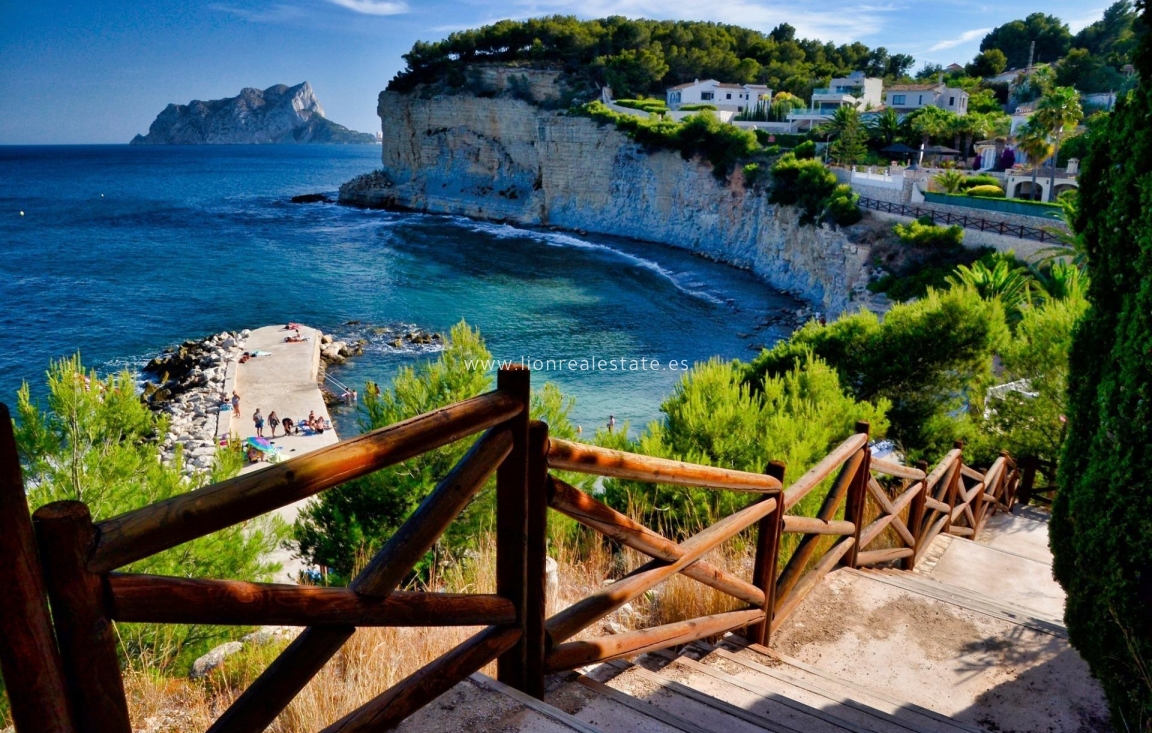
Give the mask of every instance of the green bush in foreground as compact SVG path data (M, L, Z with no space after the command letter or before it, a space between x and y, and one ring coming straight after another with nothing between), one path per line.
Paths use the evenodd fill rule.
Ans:
M798 159L814 159L816 150L815 142L811 140L806 140L796 145L792 151L794 156Z
M972 197L995 198L1005 198L1006 194L1003 188L997 185L978 185L967 188L966 195Z
M659 113L667 111L667 106L664 100L654 99L618 99L614 101L616 105L648 112L651 113Z
M790 370L811 351L839 372L841 382L857 400L889 400L890 435L914 456L938 457L957 436L958 427L951 416L963 410L969 390L980 390L990 377L993 356L1009 336L1001 304L996 300L986 300L971 289L954 288L946 291L930 291L923 299L894 306L882 321L871 311L852 313L825 325L810 321L789 339L762 353L748 367L747 378L753 387Z
M692 103L688 104L684 104L679 107L679 111L717 111L718 109L717 105L706 103Z
M1055 576L1067 592L1065 618L1071 640L1105 688L1117 730L1152 731L1152 681L1148 672L1152 656L1149 596L1152 580L1152 496L1148 486L1152 471L1152 188L1147 183L1152 164L1152 138L1146 130L1152 110L1152 36L1143 34L1136 63L1141 81L1093 137L1080 182L1080 210L1077 227L1082 237L1091 279L1088 292L1090 307L1075 335L1070 359L1068 433L1059 472L1060 489L1053 508L1051 539ZM1145 25L1152 21L1152 3L1141 7Z
M767 378L754 390L744 382L742 366L716 359L694 366L662 404L665 421L651 424L638 438L630 439L621 433L597 435L600 444L636 452L762 473L768 460L780 460L786 463L788 476L797 478L823 458L831 448L851 434L857 420L869 420L874 436L885 435L887 402L882 399L873 404L852 399L842 388L837 372L808 353L782 374ZM605 500L612 506L659 530L680 537L691 534L746 505L750 498L736 493L608 479L605 483ZM812 514L823 498L823 492L816 491L801 504L799 511Z
M18 392L15 430L31 508L62 500L84 501L98 521L234 476L243 464L238 451L219 451L212 473L195 475L190 483L184 480L179 453L174 464L161 463L157 439L167 431L167 422L141 405L132 375L126 372L103 378L84 369L78 356L51 363L48 371L46 405L36 403L27 384ZM174 576L268 581L279 567L264 560L286 534L278 520L258 518L197 539L130 565L127 571ZM117 625L123 653L132 656L147 654L161 667L188 662L210 645L232 636L235 630L198 626L123 624Z

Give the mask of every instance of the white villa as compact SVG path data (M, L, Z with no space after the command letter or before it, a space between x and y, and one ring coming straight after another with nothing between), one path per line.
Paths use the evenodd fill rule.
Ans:
M883 79L867 77L863 72L854 72L847 77L832 79L828 87L813 89L810 108L789 113L788 119L796 131L806 130L818 125L830 116L841 106L852 106L862 111L880 107L883 103Z
M916 84L894 85L885 90L885 105L902 115L927 106L934 106L963 116L967 114L969 94L962 89L949 87L942 82L934 84Z
M725 83L712 79L707 79L679 85L668 89L666 93L666 101L669 109L675 111L688 104L712 104L720 111L739 113L755 107L759 102L769 103L771 99L771 91L766 85Z

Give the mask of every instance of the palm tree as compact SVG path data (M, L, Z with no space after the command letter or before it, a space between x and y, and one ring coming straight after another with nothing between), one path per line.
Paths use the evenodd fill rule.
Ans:
M887 108L873 119L869 125L873 137L881 141L885 147L892 145L904 133L904 127L898 114L892 108Z
M858 128L860 124L860 114L858 109L851 105L842 105L835 110L832 116L817 127L817 132L832 138L837 137L846 130Z
M1031 199L1036 200L1038 170L1042 161L1053 154L1053 146L1049 141L1048 132L1036 119L1034 114L1018 131L1016 138L1016 147L1024 152L1032 165L1032 180Z
M919 109L910 114L906 120L910 130L914 133L921 136L923 146L927 146L933 137L939 137L947 133L951 126L956 114L933 106L927 106Z
M959 171L955 170L946 170L935 176L934 181L947 193L954 194L959 192L967 176Z
M1067 131L1074 128L1084 118L1078 92L1073 87L1055 87L1043 96L1038 104L1033 118L1043 127L1054 140L1055 144L1048 196L1048 202L1055 202L1054 192L1057 160L1062 139Z
M954 274L947 276L946 280L951 286L972 288L985 300L1000 299L1011 322L1018 321L1022 309L1031 304L1033 299L1032 288L1034 280L1027 270L1012 265L1005 259L998 259L991 269L981 261L976 261L971 266L959 265Z

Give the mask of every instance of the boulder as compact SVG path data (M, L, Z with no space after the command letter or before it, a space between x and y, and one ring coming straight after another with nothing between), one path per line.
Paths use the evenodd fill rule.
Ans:
M223 663L224 659L242 650L243 646L241 642L234 641L223 644L213 649L193 662L189 677L194 680L203 678Z

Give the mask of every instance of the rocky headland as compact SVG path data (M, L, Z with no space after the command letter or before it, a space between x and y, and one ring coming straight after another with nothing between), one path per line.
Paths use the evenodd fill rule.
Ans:
M205 101L195 100L185 105L169 104L152 123L146 135L137 135L130 143L136 145L252 144L345 143L371 144L377 142L375 135L353 131L326 118L324 112L308 81L295 86L277 85L264 90L244 88L237 97Z
M378 112L383 124L382 169L344 184L339 201L352 205L460 215L481 219L626 237L684 248L709 258L753 271L774 287L797 294L831 317L867 300L869 246L847 230L803 224L799 210L770 203L764 191L746 185L739 167L728 180L718 180L706 160L685 160L677 152L647 149L611 127L555 109L555 97L561 87L556 72L535 71L519 81L515 73L483 75L480 86L454 91L419 89L409 92L384 91L379 95Z

